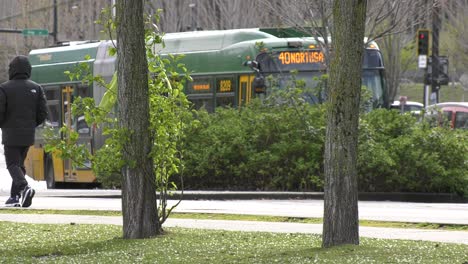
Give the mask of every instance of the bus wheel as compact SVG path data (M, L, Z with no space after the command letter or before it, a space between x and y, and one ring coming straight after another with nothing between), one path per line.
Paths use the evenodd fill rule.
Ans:
M45 177L47 189L54 189L55 187L55 183L54 170L53 166L52 159L48 158L46 164L46 172Z

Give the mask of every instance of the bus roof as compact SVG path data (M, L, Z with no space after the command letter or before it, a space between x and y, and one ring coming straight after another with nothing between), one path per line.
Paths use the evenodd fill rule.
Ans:
M246 44L250 46L256 43L262 43L263 47L268 48L288 48L288 42L296 41L297 42L301 41L307 43L316 43L315 39L311 37L294 37L282 38L266 32L259 28L253 28L251 29L215 30L207 31L199 31L172 33L165 34L163 38L166 47L158 47L155 49L163 54L171 53L176 54L198 52L220 51L224 49L228 49L232 46Z
M63 73L66 71L73 71L79 62L88 62L91 67L95 59L98 47L102 43L98 42L91 42L72 42L66 46L55 47L33 50L29 53L29 57L32 67L32 73L31 78L32 80L42 84L47 83L57 83L70 82L69 78ZM87 55L91 56L89 60L84 60Z
M244 29L240 30L225 30L203 31L184 32L174 33L169 33L164 35L163 39L166 46L162 49L163 53L181 53L201 51L221 50L231 45L245 41L256 40L270 38L275 38L272 35L262 32L257 29Z
M302 38L280 38L259 28L254 28L250 29L217 30L209 31L200 31L173 33L169 33L163 36L165 46L157 45L154 50L162 55L172 54L183 55L184 57L181 61L193 75L202 74L215 74L244 73L248 74L253 72L250 68L245 66L245 62L254 59L261 49L276 50L282 50L294 48L299 49L303 47L307 48L312 44L317 44L316 40L312 37Z

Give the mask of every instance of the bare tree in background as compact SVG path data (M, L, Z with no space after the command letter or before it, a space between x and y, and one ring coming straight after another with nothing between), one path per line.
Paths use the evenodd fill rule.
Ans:
M296 0L288 1L288 4L278 5L277 1L261 0L257 0L261 3L262 8L266 8L270 12L276 14L282 21L283 26L296 28L306 33L309 33L313 36L325 38L329 36L328 28L332 26L332 0Z
M159 234L161 230L158 220L158 216L155 177L152 158L150 154L152 143L149 128L149 110L148 65L146 56L144 23L143 16L143 0L118 0L116 7L117 36L118 50L117 70L118 74L118 116L120 128L126 130L128 139L123 143L123 158L131 163L122 169L122 203L123 225L123 237L129 239L150 237Z
M393 101L399 89L401 77L405 71L409 69L409 65L416 60L416 52L414 52L410 58L406 58L402 61L402 49L415 40L415 32L418 27L426 22L430 13L430 9L425 0L395 0L391 1L385 0L378 0L369 2L366 23L366 34L370 39L376 39L380 42L385 63L387 88L385 98L385 105L388 107Z
M233 0L206 0L202 1L197 1L200 3L199 16L204 19L200 21L208 28L213 29L223 29L246 28L253 27L250 25L255 25L260 26L259 23L263 14L258 8L258 1Z
M190 11L189 6L190 0L173 1L161 0L154 0L150 1L146 1L146 11L150 14L156 13L158 9L164 10L160 16L160 27L163 32L177 32L186 31L190 23Z
M358 194L357 175L357 155L359 108L360 102L363 47L367 0L335 0L333 4L333 52L330 69L330 80L328 102L326 136L324 160L325 175L324 198L324 213L322 247L329 247L344 244L359 244Z
M270 25L272 23L277 23L281 20L275 15L270 12L262 10L259 5L259 1L231 0L182 0L178 1L166 0L160 1L154 0L147 2L147 11L154 13L157 9L163 9L160 22L162 31L167 32L176 32L192 30L218 30L240 28L250 28ZM276 0L277 5L284 5L282 1Z
M447 18L446 29L441 35L441 54L445 54L449 56L450 62L451 78L457 79L465 74L464 80L468 79L468 20L466 19L468 16L468 0L451 0L445 2L442 9L445 11L443 18Z

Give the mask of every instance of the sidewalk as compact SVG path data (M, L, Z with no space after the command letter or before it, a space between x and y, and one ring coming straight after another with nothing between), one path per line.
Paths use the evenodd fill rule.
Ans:
M209 220L178 219L168 219L163 227L174 227L193 228L236 231L257 232L294 233L322 234L322 224L287 223L271 222L245 221ZM451 231L435 230L413 229L381 228L373 227L365 227L361 226L359 231L361 237L388 239L418 240L438 242L464 244L468 245L468 231ZM40 215L38 214L4 214L0 213L0 221L46 224L101 224L122 225L122 217L114 216L67 215L49 214Z
M242 200L265 199L279 200L296 199L306 199L323 200L323 192L297 192L265 191L218 191L190 190L182 192L180 191L175 191L170 199L197 200ZM435 193L391 193L375 192L373 193L359 193L359 201L387 201L437 203L468 203L468 198L458 196L453 194ZM36 182L34 188L38 191L36 195L42 197L72 197L95 198L121 198L121 190L97 189L46 189L45 182ZM0 189L0 196L5 196L9 194L9 188L11 183L2 184L8 188Z

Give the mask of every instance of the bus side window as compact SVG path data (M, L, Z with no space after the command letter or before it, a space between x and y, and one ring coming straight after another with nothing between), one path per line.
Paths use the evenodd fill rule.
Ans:
M48 116L46 122L47 125L54 127L58 127L60 122L60 90L58 86L56 87L44 87L44 91L46 96L47 102L48 112Z
M236 102L235 93L236 82L234 77L230 76L222 76L216 78L216 107L224 106L225 107L234 107Z
M203 76L199 76L193 77L193 81L187 83L187 87L186 92L188 99L192 102L195 109L203 108L210 112L214 112L214 91L212 81L209 77Z
M84 115L81 115L76 117L76 131L80 134L88 134L90 133L90 129L87 123L86 123ZM91 95L89 91L90 91L88 86L83 85L79 85L77 91L77 96L83 98L90 97Z
M54 101L48 101L47 105L48 107L48 116L46 120L46 124L51 126L53 127L57 127L59 126L60 108L58 100Z

